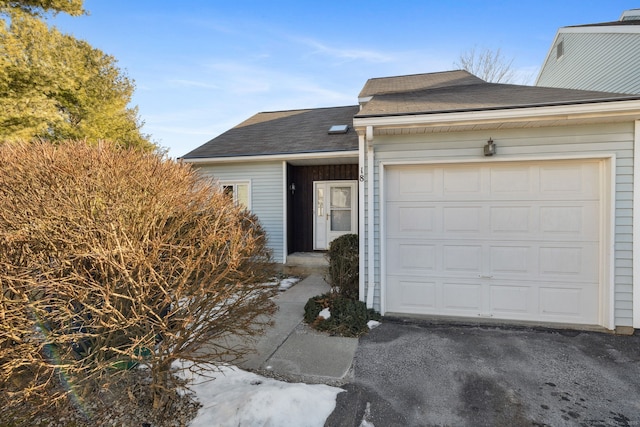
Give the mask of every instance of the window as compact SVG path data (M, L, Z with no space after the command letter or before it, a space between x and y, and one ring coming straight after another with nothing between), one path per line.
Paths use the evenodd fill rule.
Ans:
M562 40L557 43L556 48L557 59L560 59L564 54L564 44Z
M234 202L239 204L243 206L248 209L251 209L250 200L250 182L221 182L220 184L225 194L232 198Z

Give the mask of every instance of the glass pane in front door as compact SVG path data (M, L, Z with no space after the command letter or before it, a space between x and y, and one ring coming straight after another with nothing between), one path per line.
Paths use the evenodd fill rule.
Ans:
M335 186L331 186L330 201L330 231L348 232L351 231L352 222L351 201L351 187Z
M331 210L331 231L351 231L351 210L339 210L341 211Z
M349 208L351 205L351 187L331 187L331 208Z

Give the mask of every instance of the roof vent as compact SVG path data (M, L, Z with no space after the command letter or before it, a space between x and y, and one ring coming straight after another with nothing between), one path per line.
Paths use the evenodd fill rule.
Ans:
M328 134L345 134L347 133L349 129L349 125L335 125L331 126L328 132Z

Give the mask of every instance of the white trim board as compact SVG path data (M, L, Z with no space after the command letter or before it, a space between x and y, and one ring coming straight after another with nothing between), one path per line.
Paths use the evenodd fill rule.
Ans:
M632 324L634 328L640 328L640 181L639 177L640 171L640 120L636 120L635 125L634 139L633 182L633 257L632 263L633 269L632 289L633 295L633 320Z
M305 153L295 154L266 155L252 156L234 156L226 157L196 158L188 159L180 158L179 160L186 163L197 164L235 163L242 162L248 162L280 161L282 160L287 161L321 159L353 158L357 158L359 151L337 151L335 152Z

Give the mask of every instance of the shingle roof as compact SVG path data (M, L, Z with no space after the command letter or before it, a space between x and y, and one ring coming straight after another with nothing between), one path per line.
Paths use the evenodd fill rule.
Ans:
M368 80L361 91L359 97L366 97L383 94L403 92L410 92L441 87L448 87L462 85L466 85L483 82L483 80L468 72L463 70L419 74L379 78L373 78Z
M563 28L595 27L618 26L629 26L640 25L640 9L628 9L623 12L619 20L616 21L597 23L568 26Z
M592 27L596 27L619 26L640 26L640 20L626 20L622 21L617 21L598 23L578 25L567 26L561 28L573 28Z
M354 116L358 118L397 115L407 115L562 105L635 99L640 99L639 95L634 95L545 87L489 83L465 71L456 71L370 79L360 93L360 97L372 97L362 107L356 106L295 110L259 113L185 155L182 159L196 159L350 151L358 151L358 136L352 128L345 134L327 134L332 125L352 125Z
M354 115L358 112L359 106L295 110L258 113L247 120L190 152L181 158L187 159L288 154L346 151L358 151L358 136L351 127L347 133L329 135L328 130L333 125L352 125Z
M522 107L571 104L591 102L600 102L608 100L638 99L638 96L591 91L503 84L488 83L478 79L480 83L442 87L423 90L375 95L370 101L366 103L356 117L429 113L437 113L494 109L505 109Z

